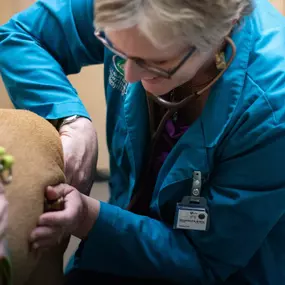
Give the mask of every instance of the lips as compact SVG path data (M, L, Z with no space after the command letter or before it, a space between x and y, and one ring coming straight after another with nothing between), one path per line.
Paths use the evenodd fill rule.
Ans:
M147 77L143 78L143 80L151 80L156 78L158 77Z
M161 77L144 77L141 81L146 83L149 84L156 84L161 82L165 79Z

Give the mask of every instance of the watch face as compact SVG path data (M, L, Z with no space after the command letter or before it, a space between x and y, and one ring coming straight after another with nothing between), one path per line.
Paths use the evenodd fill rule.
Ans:
M77 120L77 118L81 117L77 115L73 115L75 116L68 117L64 119L63 119L62 123L61 123L59 128L60 128L65 125L68 124L69 124Z
M75 115L67 118L66 119L67 122L71 122L75 121L78 117L79 116Z
M73 122L80 117L77 115L73 115L75 116L72 116L68 118L67 119L68 122Z

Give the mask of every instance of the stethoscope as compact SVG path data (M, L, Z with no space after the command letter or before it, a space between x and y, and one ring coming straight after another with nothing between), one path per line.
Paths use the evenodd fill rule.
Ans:
M225 41L231 46L232 50L232 54L224 69L220 71L218 75L208 83L205 87L198 91L191 94L179 102L170 102L159 96L156 96L152 94L148 93L148 98L153 101L157 103L160 106L166 109L168 109L164 116L162 118L158 126L156 131L153 133L152 138L152 144L156 144L155 143L160 136L164 128L165 123L172 117L174 113L175 113L186 106L192 99L193 101L193 97L198 97L211 88L223 75L229 67L231 64L236 54L236 47L234 43L231 38L227 37L226 36ZM153 125L153 116L150 115L150 124Z
M148 178L148 173L150 169L153 156L153 152L155 148L155 146L163 131L166 123L174 114L186 106L193 98L193 97L197 98L210 89L223 75L227 70L232 63L235 57L236 53L236 47L232 39L228 37L225 37L225 42L231 46L232 52L231 56L224 69L219 72L216 77L211 80L205 87L198 91L191 93L190 95L178 102L170 102L159 96L156 96L150 93L147 93L147 100L150 107L149 100L150 100L156 103L161 107L167 109L166 113L163 116L159 123L156 131L152 131L151 140L151 146L149 150L147 165L144 172L141 176L138 183L139 190L135 192L127 208L130 211L135 208L135 207L139 201L141 196L146 194L147 189L141 189L144 187L140 187L141 182ZM154 116L151 114L149 106L149 118L151 129L153 129L154 121Z

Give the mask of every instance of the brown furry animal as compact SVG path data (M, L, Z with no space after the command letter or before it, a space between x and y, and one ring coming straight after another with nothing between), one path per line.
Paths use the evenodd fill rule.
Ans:
M64 169L63 153L60 140L58 133L52 125L42 118L28 111L9 109L0 109L0 146L4 147L15 159L15 163L13 167L13 180L11 184L5 186L5 191L7 199L9 203L8 212L9 216L7 236L9 249L11 257L13 280L13 285L60 285L63 281L63 255L67 247L68 241L64 242L57 247L50 251L42 253L39 257L30 251L28 239L32 230L35 228L39 216L43 213L44 207L44 189L49 185L54 185L65 182Z

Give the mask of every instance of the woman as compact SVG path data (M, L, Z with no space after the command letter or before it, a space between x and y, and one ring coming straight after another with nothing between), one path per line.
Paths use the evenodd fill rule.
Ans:
M142 282L169 284L285 284L284 206L285 192L285 130L284 79L285 75L284 42L285 19L266 1L234 0L141 1L137 0L98 1L76 0L41 0L27 10L17 15L0 29L0 67L5 84L16 107L30 109L57 125L61 134L65 132L72 134L69 147L62 137L68 174L77 178L92 164L85 161L86 152L94 142L93 131L83 131L89 125L88 116L78 97L66 79L66 74L77 72L85 65L104 63L107 110L107 139L110 156L110 202L105 203L81 194L71 186L63 184L47 188L47 197L52 200L64 196L66 209L57 213L46 213L39 218L38 227L30 234L34 248L47 248L56 244L62 236L72 234L83 240L69 267L66 284L100 284L108 281L137 283ZM71 162L75 157L81 166L78 175ZM96 151L94 147L90 151L91 158Z

